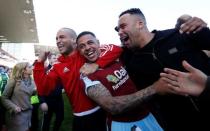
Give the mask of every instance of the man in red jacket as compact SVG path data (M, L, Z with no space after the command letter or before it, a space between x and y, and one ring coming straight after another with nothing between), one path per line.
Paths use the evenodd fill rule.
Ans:
M86 96L84 91L82 82L80 76L79 70L81 66L85 63L85 58L80 55L76 48L76 38L77 36L74 30L67 28L62 28L57 32L56 39L57 46L59 51L61 55L58 59L59 63L55 64L51 70L48 74L45 73L44 62L49 54L48 52L41 53L38 59L35 63L34 70L34 79L36 83L39 95L47 95L50 91L54 89L56 85L56 83L61 82L63 85L66 93L72 106L73 112L73 130L76 131L86 130L87 131L106 131L105 118L106 118L104 112L92 101ZM101 49L101 55L100 59L96 62L95 67L104 67L119 56L122 50L118 47L113 45L107 45Z

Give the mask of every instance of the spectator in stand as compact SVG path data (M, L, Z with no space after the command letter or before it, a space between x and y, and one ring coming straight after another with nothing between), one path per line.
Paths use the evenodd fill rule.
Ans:
M6 71L6 67L0 66L0 97L1 95L2 94L4 90L6 85L9 78L9 77Z
M4 66L0 66L0 98L1 100L1 96L4 90L7 83L9 77L8 76L7 72L6 71L6 67ZM0 130L5 128L5 109L2 105L0 101Z

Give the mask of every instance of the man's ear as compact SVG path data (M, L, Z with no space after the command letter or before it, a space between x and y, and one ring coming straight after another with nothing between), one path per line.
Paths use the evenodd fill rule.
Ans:
M74 47L76 50L77 46L76 39L74 39L70 40L74 43Z
M142 21L138 21L137 24L138 28L142 29L144 26L144 22Z
M76 43L76 39L71 39L72 42Z

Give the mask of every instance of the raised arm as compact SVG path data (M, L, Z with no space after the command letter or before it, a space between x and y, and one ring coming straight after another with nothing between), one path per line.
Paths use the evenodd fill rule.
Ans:
M44 65L44 61L47 59L44 59L44 56L40 61L40 59L35 62L34 64L33 75L35 83L37 87L37 91L39 95L44 96L49 94L51 90L53 90L54 89L56 84L59 82L59 78L55 69L53 68L47 73L46 73ZM41 55L43 55L42 53Z

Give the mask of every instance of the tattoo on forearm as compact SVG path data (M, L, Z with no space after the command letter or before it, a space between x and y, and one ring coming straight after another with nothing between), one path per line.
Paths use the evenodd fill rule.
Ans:
M134 108L138 106L147 100L153 95L155 94L155 90L151 86L140 91L136 92L132 94L121 96L112 96L108 89L101 84L98 84L88 88L88 96L101 106L103 108L107 111L113 114L117 114L120 113L125 112Z
M147 88L132 94L124 96L115 97L115 102L113 103L113 107L115 107L117 111L118 108L118 112L117 113L125 112L135 108L136 107L145 102L150 98L151 98L151 97L155 92L153 88L149 87L150 88Z
M101 84L96 84L98 85L94 85L88 88L87 93L88 91L88 96L95 100L96 99L97 99L104 96L111 96L111 95L107 88L105 87Z

